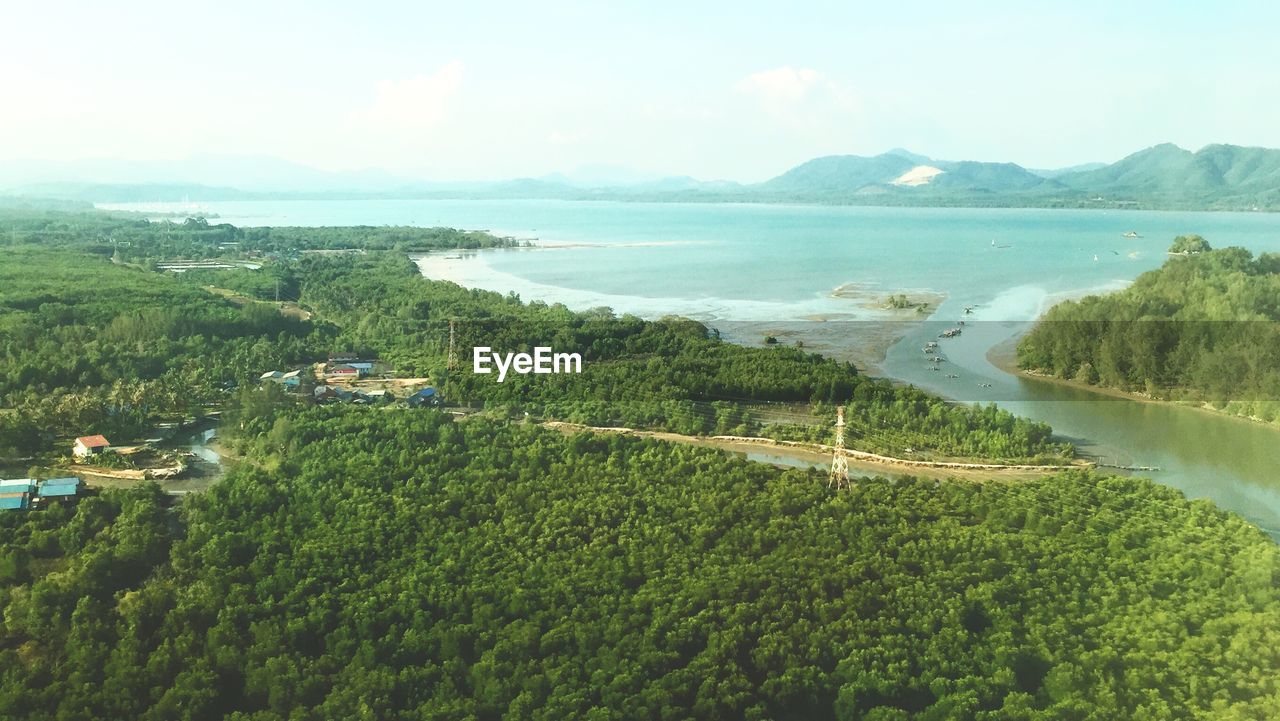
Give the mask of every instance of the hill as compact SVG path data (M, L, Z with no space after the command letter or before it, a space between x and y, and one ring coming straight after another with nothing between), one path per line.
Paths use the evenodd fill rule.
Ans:
M899 148L875 156L831 155L810 159L762 183L744 184L724 180L706 181L686 176L654 176L606 166L585 168L575 172L495 181L433 182L394 177L376 170L342 173L315 170L279 161L237 157L165 164L55 164L46 168L7 168L0 172L0 188L8 178L10 195L105 202L144 200L321 199L542 199L674 202L783 202L915 206L1141 208L1175 210L1280 210L1280 150L1217 144L1192 152L1167 142L1136 152L1112 164L1085 164L1066 168L1029 170L1016 163L934 159ZM26 184L12 184L17 177L27 178Z
M849 194L885 193L897 190L918 195L935 194L1020 192L1037 189L1058 189L1058 185L1013 163L991 163L972 161L938 161L899 149L871 157L845 155L821 157L802 164L777 177L752 187L759 193L780 193L816 197Z
M1195 153L1168 143L1141 150L1103 168L1066 174L1057 178L1063 185L1094 195L1126 196L1134 200L1155 200L1178 201L1189 207L1233 202L1238 205L1273 206L1280 198L1280 150L1229 145L1209 145Z

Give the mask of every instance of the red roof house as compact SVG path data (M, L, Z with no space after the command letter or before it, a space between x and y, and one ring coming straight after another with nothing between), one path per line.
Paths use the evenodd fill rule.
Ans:
M73 447L73 453L78 457L84 457L100 453L107 449L110 445L109 441L102 435L93 435L76 438Z

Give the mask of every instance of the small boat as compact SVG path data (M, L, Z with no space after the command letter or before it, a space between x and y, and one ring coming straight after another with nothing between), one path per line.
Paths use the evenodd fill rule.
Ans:
M1097 262L1098 260L1099 262L1099 258L1097 254L1094 254L1093 257L1093 261Z
M1132 230L1127 232L1123 233L1123 237L1128 238L1142 238L1136 231Z

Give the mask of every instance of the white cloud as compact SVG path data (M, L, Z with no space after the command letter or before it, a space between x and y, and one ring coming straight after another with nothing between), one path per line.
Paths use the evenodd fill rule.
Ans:
M740 91L757 96L764 104L791 104L803 99L814 87L822 81L823 76L815 70L808 68L795 69L789 66L758 72L747 76L738 83L737 87Z
M856 98L851 90L814 69L784 66L751 74L741 79L734 87L737 91L754 98L766 112L783 119L794 120L802 116L800 111L851 112L856 109Z
M434 73L424 74L401 80L384 80L377 83L375 97L371 105L353 112L350 117L356 125L382 129L427 129L438 125L445 117L462 82L464 67L460 61L455 60L446 64Z

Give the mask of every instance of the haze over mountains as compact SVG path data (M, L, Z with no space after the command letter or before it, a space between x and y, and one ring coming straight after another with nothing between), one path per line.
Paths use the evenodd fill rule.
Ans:
M1013 163L938 160L897 148L876 156L833 155L812 159L762 183L744 184L728 181L703 181L684 176L665 177L604 165L539 177L487 182L426 182L379 170L328 172L266 156L203 156L181 161L130 162L105 160L56 163L0 163L0 193L24 197L103 202L309 198L528 198L703 202L801 202L835 204L1051 207L1125 207L1252 210L1280 210L1280 150L1212 144L1194 153L1169 143L1146 148L1111 164L1096 163L1053 170L1031 170Z

